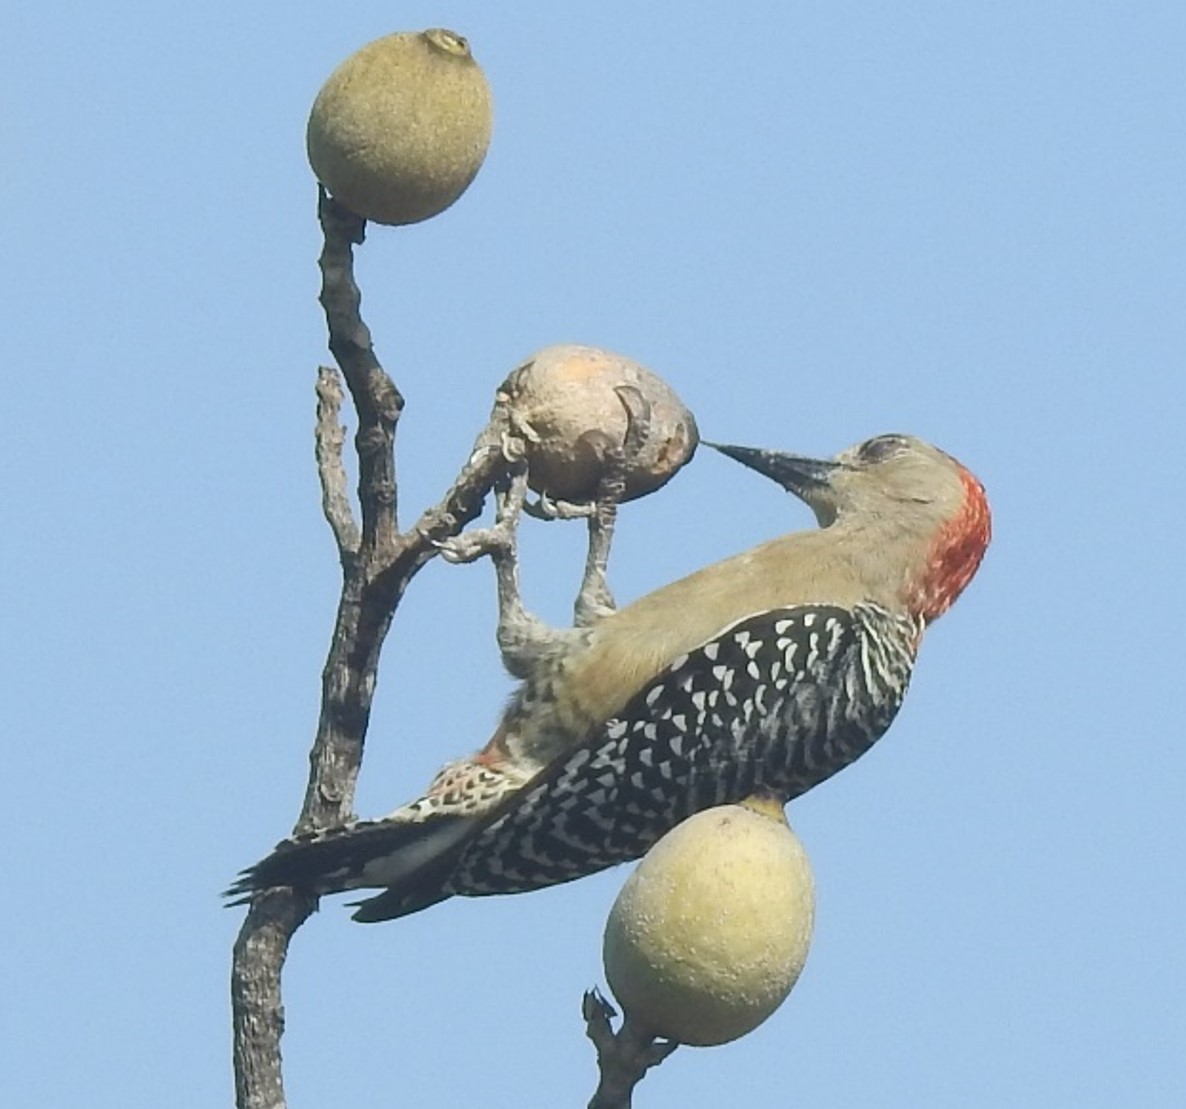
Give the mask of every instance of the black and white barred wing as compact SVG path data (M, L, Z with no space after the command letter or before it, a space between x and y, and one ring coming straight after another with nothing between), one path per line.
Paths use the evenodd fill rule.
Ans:
M583 745L540 774L460 850L447 890L468 895L527 890L566 881L641 855L661 836L692 813L764 790L786 799L805 791L854 760L885 731L901 703L912 665L919 629L871 604L848 609L814 604L764 612L735 623L670 666Z

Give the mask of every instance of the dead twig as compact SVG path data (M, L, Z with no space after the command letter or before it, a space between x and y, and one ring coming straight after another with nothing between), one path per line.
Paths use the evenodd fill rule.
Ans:
M340 373L333 367L322 366L318 368L315 453L322 494L323 511L343 559L356 554L360 547L361 537L353 515L347 488L347 476L343 461L343 449L346 429L340 422L340 411L343 398Z

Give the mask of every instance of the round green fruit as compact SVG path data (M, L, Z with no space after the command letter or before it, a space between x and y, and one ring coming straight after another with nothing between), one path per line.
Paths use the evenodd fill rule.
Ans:
M335 70L316 98L307 126L308 159L318 179L341 205L367 220L394 225L416 223L441 213L460 197L481 168L491 136L492 110L489 86L464 37L445 29L390 34L363 47Z
M609 984L629 1021L642 1032L696 1046L720 1045L749 1033L777 1009L797 980L808 955L814 912L814 885L807 855L775 801L755 801L705 810L681 823L654 846L626 882L611 911L604 936L604 964Z

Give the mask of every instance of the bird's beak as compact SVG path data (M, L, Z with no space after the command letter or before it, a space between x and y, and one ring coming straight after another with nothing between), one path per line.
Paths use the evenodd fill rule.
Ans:
M705 442L705 444L750 468L772 479L800 498L810 501L813 494L827 487L833 473L842 464L830 459L820 459L773 451Z

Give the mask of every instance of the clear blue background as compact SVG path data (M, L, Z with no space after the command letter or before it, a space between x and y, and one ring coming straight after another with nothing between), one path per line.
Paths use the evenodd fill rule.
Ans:
M484 170L463 200L439 219L402 231L373 228L359 267L378 351L409 400L399 437L404 521L439 496L463 460L503 375L535 348L584 341L632 355L666 375L713 438L827 454L883 430L914 431L955 453L984 479L995 507L996 541L974 586L928 638L909 703L887 740L859 764L790 807L818 875L818 924L808 969L788 1003L753 1036L723 1049L681 1050L639 1088L638 1107L762 1104L816 1107L1186 1105L1183 662L1183 359L1186 7L1165 3L472 3L16 5L5 17L0 103L4 213L0 270L5 362L0 672L4 695L2 1070L11 1105L214 1106L231 1102L227 961L241 913L219 908L218 889L286 832L298 813L338 575L311 457L314 366L327 357L317 295L315 189L302 152L306 111L323 78L352 50L388 31L446 25L468 35L496 93L496 135ZM297 934L286 973L288 1091L293 1108L332 1104L550 1106L585 1104L595 1075L579 1017L580 992L600 979L600 930L624 871L527 897L453 902L390 926L356 927L333 899ZM431 566L413 585L386 651L357 809L376 816L416 793L441 761L484 743L510 687L495 658L490 568ZM665 491L625 510L611 576L621 600L810 518L777 488L706 452ZM525 556L528 598L552 620L564 620L579 566L580 527L532 525Z

